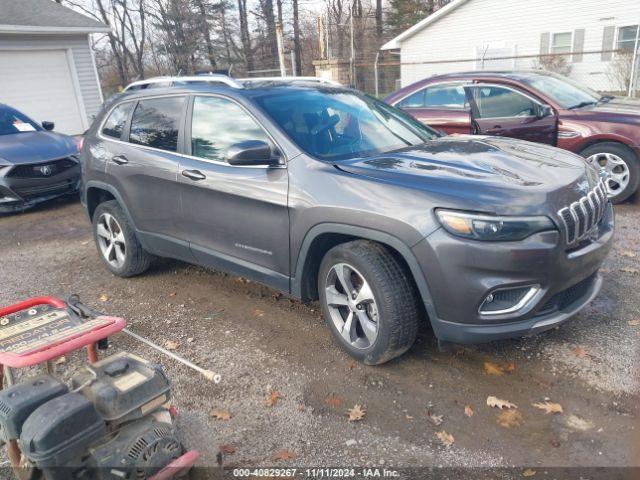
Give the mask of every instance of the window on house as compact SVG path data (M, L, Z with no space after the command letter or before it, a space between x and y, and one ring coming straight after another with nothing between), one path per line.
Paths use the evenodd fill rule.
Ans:
M570 53L572 50L572 32L564 32L560 33L554 33L552 37L551 53L557 54Z
M618 28L617 50L629 50L633 51L635 47L635 43L638 29L638 25L628 26Z

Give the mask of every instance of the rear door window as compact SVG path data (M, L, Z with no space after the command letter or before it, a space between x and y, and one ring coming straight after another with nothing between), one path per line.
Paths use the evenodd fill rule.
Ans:
M425 107L428 108L453 109L462 109L467 108L468 104L464 88L462 85L437 85L425 89Z
M537 109L537 103L528 97L520 93L508 88L497 86L478 86L472 88L473 94L473 98L477 107L478 118L502 118L535 116Z
M166 97L149 99L139 101L133 113L129 137L131 143L142 145L173 152L177 151L178 138L185 101L185 97Z
M424 89L410 95L399 102L396 106L400 108L424 108L424 94L425 90Z
M119 139L122 135L125 125L134 102L128 102L120 105L113 109L107 120L104 124L102 130L102 134L106 136Z

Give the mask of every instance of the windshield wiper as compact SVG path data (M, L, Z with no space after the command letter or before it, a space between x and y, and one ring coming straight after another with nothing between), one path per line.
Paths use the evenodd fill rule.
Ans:
M612 95L602 95L598 101L600 103L606 103L614 99L616 97Z
M569 110L581 108L597 104L597 102L595 101L584 101L568 108Z

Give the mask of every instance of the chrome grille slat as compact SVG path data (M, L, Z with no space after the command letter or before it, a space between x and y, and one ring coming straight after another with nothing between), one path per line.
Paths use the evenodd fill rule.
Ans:
M593 189L584 196L572 203L568 206L561 209L557 212L560 221L560 225L565 237L566 243L570 245L582 240L600 221L604 215L608 202L603 181L600 181Z

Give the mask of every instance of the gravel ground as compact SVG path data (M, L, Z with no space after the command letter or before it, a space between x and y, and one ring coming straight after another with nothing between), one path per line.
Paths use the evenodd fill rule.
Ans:
M580 314L559 328L533 337L438 352L431 332L425 326L415 346L404 356L378 368L356 364L335 346L315 304L306 305L286 298L269 289L237 277L173 261L162 260L145 275L131 279L114 278L101 264L91 237L89 224L78 202L64 200L17 215L0 217L0 304L9 304L30 296L80 294L83 301L106 312L126 318L132 330L159 343L178 342L177 353L222 374L222 382L216 386L122 334L112 338L112 349L134 351L163 364L174 383L173 400L180 413L178 423L186 445L201 450L200 466L216 467L219 445L233 445L236 453L223 455L224 466L256 467L269 465L415 467L425 466L542 468L581 466L640 466L640 452L632 449L640 444L638 359L640 352L640 307L640 205L617 206L617 243L604 268L604 289L598 298ZM506 428L497 423L497 410L485 406L489 394L518 404L522 423ZM497 376L483 374L483 362L514 366L513 371ZM563 414L546 414L530 404L547 400L562 404ZM364 405L367 413L361 422L347 422L346 410L356 404ZM447 448L435 435L443 430L453 435L456 441ZM71 358L55 368L67 376L79 359ZM230 420L217 420L209 414L215 407L230 412ZM296 458L276 461L273 455L286 449ZM264 402L272 390L281 396L270 408ZM433 425L428 414L443 415L442 425ZM472 417L464 415L465 404L475 411ZM214 469L203 470L202 475L213 476Z

